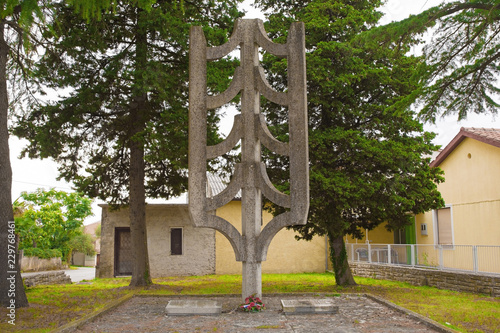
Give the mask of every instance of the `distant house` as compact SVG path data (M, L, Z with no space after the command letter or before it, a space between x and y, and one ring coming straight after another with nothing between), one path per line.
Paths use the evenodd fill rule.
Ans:
M462 263L476 262L476 266L481 264L481 256L490 256L487 246L500 246L500 129L468 128L461 128L460 132L453 139L430 164L434 167L439 167L445 172L445 182L437 185L445 202L445 207L415 216L415 224L402 230L389 233L382 225L371 231L366 232L364 240L356 240L346 236L346 243L394 244L417 244L422 253L427 244L429 248L440 248L442 252L431 255L429 250L426 258L418 258L422 261L444 262L449 254L453 251L457 262L452 264L455 268L461 268ZM480 249L483 254L462 245L485 246ZM410 254L399 253L398 257L410 261ZM441 258L430 258L439 254ZM356 255L366 250L359 250ZM471 256L477 257L473 260ZM463 250L462 254L457 253Z
M221 234L212 229L194 227L190 219L187 204L147 204L146 209L146 221L151 277L190 275L225 274L241 274L241 263L236 261L232 247L227 239ZM273 239L269 248L267 260L262 263L262 272L270 273L325 272L327 260L326 242L324 237L318 237L310 241L296 241L294 231L283 229ZM96 276L101 278L128 275L132 273L132 250L130 240L130 223L127 208L112 212L108 205L101 205L102 211L101 247L100 258ZM215 214L228 220L241 232L241 196L239 193L231 202L216 210ZM226 187L221 177L209 175L208 195L216 195ZM264 210L263 215L263 226L271 220L272 216Z
M74 252L72 255L72 264L78 266L88 266L92 267L97 265L100 251L100 237L96 237L96 230L101 224L100 220L99 222L95 222L84 226L84 233L90 235L95 239L94 243L94 247L96 254L92 256L89 256L83 253L79 252Z

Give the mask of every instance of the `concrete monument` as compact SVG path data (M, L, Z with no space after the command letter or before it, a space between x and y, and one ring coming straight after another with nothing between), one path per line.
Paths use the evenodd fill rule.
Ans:
M189 209L194 226L213 228L225 235L233 247L237 261L242 261L242 298L255 294L262 297L261 261L265 261L269 244L278 231L287 226L305 224L309 206L308 141L304 23L292 23L286 44L274 44L267 36L261 20L240 20L236 22L233 34L226 44L215 47L208 47L201 27L192 27L190 32L189 93ZM213 197L207 197L207 161L230 151L241 139L241 162L236 165L232 179L224 191ZM207 110L219 107L231 101L241 91L241 114L235 115L233 127L226 140L215 146L207 146ZM233 79L228 89L219 95L211 96L207 95L207 62L222 58L240 45L240 65L235 71ZM265 164L261 160L261 145L278 154L290 156L290 195L279 192L272 184L267 175ZM270 101L288 107L289 142L281 142L274 138L268 129L264 117L260 112L260 94ZM270 87L259 64L259 47L274 55L287 58L288 92L277 92ZM210 213L232 200L241 188L242 194L242 234L229 222ZM275 217L262 228L261 194L276 204L290 210Z

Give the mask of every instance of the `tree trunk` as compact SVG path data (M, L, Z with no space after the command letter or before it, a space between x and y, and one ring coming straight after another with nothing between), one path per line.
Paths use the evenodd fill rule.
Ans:
M336 281L336 284L342 286L356 285L351 271L348 262L347 254L343 236L333 236L329 235L330 251L330 258L332 262Z
M8 46L4 37L4 23L2 20L0 23L0 303L2 307L6 307L11 309L8 314L8 320L14 320L12 323L15 323L15 308L29 306L25 292L20 272L20 265L18 251L19 238L15 234L15 228L12 204L11 188L12 184L12 171L10 161L10 154L8 142L9 137L8 130L8 111L7 78L6 68L8 52Z
M145 175L144 148L144 143L142 139L142 135L145 128L145 120L144 113L147 112L147 96L145 92L144 84L140 73L146 70L147 60L147 36L140 24L141 10L138 10L138 15L136 23L136 70L139 74L135 77L136 83L132 105L130 107L132 126L130 133L130 164L129 177L130 181L129 194L131 239L133 248L134 258L132 278L129 286L146 286L152 284L149 267L149 260L147 244L146 216Z
M133 249L134 258L132 278L129 286L146 286L152 284L149 268L149 260L147 244L146 215L145 209L146 207L145 198L144 175L144 150L141 142L133 142L130 151L130 216L131 238Z

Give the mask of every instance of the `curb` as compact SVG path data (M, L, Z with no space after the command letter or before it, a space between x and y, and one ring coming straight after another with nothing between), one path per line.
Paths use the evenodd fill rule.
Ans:
M54 333L63 333L72 332L78 329L87 323L94 320L112 310L130 299L135 296L135 293L131 293L126 295L105 305L104 308L95 311L81 318L66 324L52 331Z

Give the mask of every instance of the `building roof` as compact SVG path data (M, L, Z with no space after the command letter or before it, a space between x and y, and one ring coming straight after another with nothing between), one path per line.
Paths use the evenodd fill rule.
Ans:
M92 223L84 226L84 232L93 236L95 236L96 229L97 229L100 224L101 226L101 221L97 221L97 222Z
M229 177L218 174L211 173L207 173L207 181L208 185L207 194L208 197L213 197L217 195L223 191L226 188L230 181ZM242 195L241 190L235 195L234 200L241 200Z
M459 132L452 140L439 154L434 161L431 162L430 166L433 167L439 166L456 147L466 138L471 138L484 143L500 148L500 129L488 128L468 128L462 127Z

